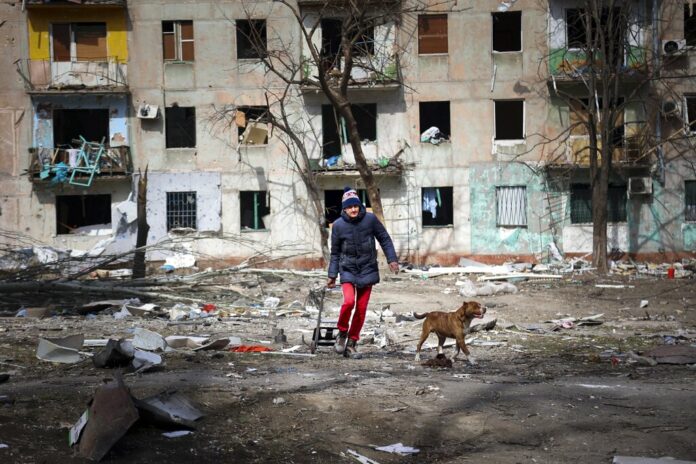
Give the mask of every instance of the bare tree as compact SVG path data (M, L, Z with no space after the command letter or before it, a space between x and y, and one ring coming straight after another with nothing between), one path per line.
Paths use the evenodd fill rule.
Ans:
M610 183L613 177L618 177L617 163L641 163L645 166L654 161L652 173L659 182L664 182L664 166L663 145L675 136L664 137L660 129L665 116L659 109L664 95L670 92L676 80L663 79L662 74L668 61L660 60L659 23L665 20L657 10L651 12L641 7L642 2L627 0L581 0L574 7L553 13L549 24L562 23L564 31L550 30L552 38L547 63L550 74L549 84L551 95L569 108L569 123L563 132L551 141L562 149L553 150L555 156L566 156L562 148L569 146L573 156L570 163L579 164L580 159L589 166L589 179L591 194L591 216L593 227L592 262L600 274L608 271L608 240L607 227L610 210ZM564 46L554 46L553 36L565 38ZM631 120L624 120L627 113L632 115ZM654 9L659 2L653 2Z

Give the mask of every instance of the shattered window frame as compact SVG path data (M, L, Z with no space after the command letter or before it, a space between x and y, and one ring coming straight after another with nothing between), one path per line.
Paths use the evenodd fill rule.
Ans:
M690 222L696 222L696 180L684 180L684 189L685 193L684 198L685 206L684 211L685 217L685 221Z
M167 149L175 149L184 148L188 149L195 148L197 143L196 136L196 107L171 106L165 108L165 143Z
M105 224L112 225L111 210L111 194L89 194L85 195L55 195L56 235L69 235L73 229L92 225ZM79 201L79 207L75 207L74 203ZM91 221L89 217L95 217ZM72 224L66 224L66 222L72 222Z
M268 190L256 190L254 191L240 191L239 203L240 219L240 229L242 232L249 231L266 231L270 230L263 220L263 217L271 215L270 204L270 196Z
M528 227L527 208L527 190L526 186L496 186L496 227Z
M173 192L166 192L166 227L167 233L173 229L187 228L197 230L197 191L175 191Z
M453 214L454 210L453 199L453 187L449 186L439 186L435 187L421 187L421 204L422 208L421 215L421 224L423 228L432 228L453 227ZM433 217L431 210L432 205L435 207L435 217ZM430 203L435 201L435 204Z
M195 62L195 36L193 20L168 20L162 22L162 40L163 62ZM183 37L188 34L190 28L190 37Z
M696 47L696 6L693 7L693 15L688 1L684 5L684 21L683 25L684 31L684 37L687 46L692 47Z
M684 116L684 121L685 131L687 135L692 136L696 135L696 94L684 94L683 98L684 100L683 110Z
M258 60L267 56L268 50L267 21L264 19L240 19L235 21L236 41L236 56L238 60Z
M246 106L237 106L235 116L235 124L237 128L238 141L240 145L249 146L264 146L268 145L270 132L269 129L269 107L260 105L250 105ZM261 129L265 129L267 133L262 143L255 143L251 133L245 138L247 128L251 122L257 125L262 125Z
M492 51L495 53L517 53L523 51L522 15L522 11L508 11L504 12L495 12L491 13L492 27Z
M421 101L419 104L419 133L421 134L431 127L437 127L440 132L448 142L451 138L451 101ZM437 114L434 117L430 116L430 112L434 111ZM442 120L444 124L436 124ZM446 106L446 112L444 111Z
M526 101L523 99L503 99L499 100L494 100L494 141L521 141L526 140ZM520 121L516 121L515 127L511 129L509 120L512 116L512 110L519 110L510 106L514 104L521 104L521 108L519 108L520 117ZM512 136L519 134L520 137Z
M108 30L106 22L92 21L82 22L56 22L50 24L50 38L51 62L103 62L108 61L108 45L107 38ZM92 43L91 39L96 39L96 43ZM61 35L63 40L58 40ZM98 53L92 53L96 49Z

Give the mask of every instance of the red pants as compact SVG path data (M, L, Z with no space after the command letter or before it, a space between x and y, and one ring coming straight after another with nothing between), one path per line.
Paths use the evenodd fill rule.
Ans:
M358 341L360 337L360 332L364 323L367 308L371 293L372 286L369 286L357 289L352 283L343 283L341 285L344 299L340 311L337 327L340 331L348 331L348 338ZM350 319L354 306L355 310L351 323Z

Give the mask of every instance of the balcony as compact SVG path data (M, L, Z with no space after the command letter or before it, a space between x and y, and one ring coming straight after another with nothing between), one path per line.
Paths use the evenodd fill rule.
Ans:
M315 159L310 159L310 168L314 174L322 176L353 177L359 177L360 174L355 164L345 163L339 155L331 158ZM394 176L401 176L406 166L396 156L391 158L381 158L377 160L368 160L368 165L374 176L381 176L385 177Z
M54 7L67 6L74 7L85 6L116 7L120 7L122 8L127 7L127 0L25 0L24 3L27 8L48 7Z
M646 143L642 136L634 136L632 137L625 137L622 147L618 147L613 150L612 157L612 163L615 168L643 168L647 167L654 161L650 150L645 150ZM586 136L571 136L566 143L565 151L558 157L547 162L547 168L561 168L563 169L571 167L580 168L586 168L590 166L590 159L589 138Z
M26 91L31 94L64 93L90 93L94 94L105 93L128 93L127 74L127 64L118 61L115 57L110 57L104 61L77 61L21 60L16 63L18 72L24 81Z
M55 185L61 183L70 184L85 187L90 187L93 180L116 179L130 178L132 171L132 163L129 146L110 147L95 143L86 142L91 144L91 147L78 149L68 148L59 148L33 147L28 149L31 157L28 173L31 182Z
M386 57L371 56L369 57L355 57L349 82L349 88L353 89L382 90L398 89L401 85L402 79L401 70L398 55ZM307 64L303 69L302 77L304 82L301 86L303 91L315 90L319 88L317 75L318 71L316 66ZM339 67L331 68L325 71L329 77L329 82L338 84L341 73L339 62Z

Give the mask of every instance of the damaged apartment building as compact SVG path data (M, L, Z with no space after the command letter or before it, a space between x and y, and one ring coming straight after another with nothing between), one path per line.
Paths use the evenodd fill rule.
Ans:
M299 69L302 80L341 67L341 12L318 0L298 0L299 20L280 2L177 0L0 0L3 74L0 83L0 228L60 248L88 250L98 246L114 253L135 246L135 199L137 179L147 170L148 244L164 243L147 256L153 261L167 256L167 238L196 237L186 246L203 260L238 261L260 252L301 265L319 265L321 258L320 222L280 133L269 124L269 95L283 88L260 60L280 48L298 60L311 55L310 44L302 39L302 27L313 34L310 42L322 59ZM588 160L579 147L587 144L588 134L576 129L560 137L583 113L557 95L582 91L578 42L584 38L578 23L582 0L476 1L437 3L416 12L409 2L390 2L403 10L363 32L355 57L349 94L360 137L383 201L386 224L402 259L420 263L454 264L464 255L487 261L544 256L552 243L564 253L585 254L593 249ZM616 128L617 141L608 198L610 248L638 255L684 254L696 250L696 178L693 143L696 139L696 84L676 77L669 90L626 86L626 98L631 97ZM369 204L348 139L346 125L317 86L296 85L290 111L302 120L310 167L320 189L327 224L338 218L343 186L355 187ZM630 31L636 47L653 52L636 59L646 65L667 63L665 75L696 69L696 19L691 2L635 0ZM634 142L650 128L652 140L669 141L649 148Z

